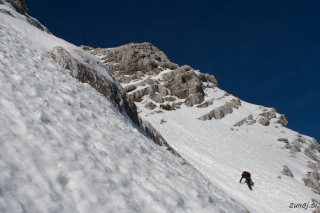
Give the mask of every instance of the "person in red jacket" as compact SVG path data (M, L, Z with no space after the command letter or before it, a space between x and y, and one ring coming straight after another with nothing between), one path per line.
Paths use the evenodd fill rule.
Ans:
M240 184L242 180L244 177L246 181L245 181L247 184L250 190L252 190L252 187L251 186L253 183L251 179L251 174L247 171L243 171L242 176L239 182Z

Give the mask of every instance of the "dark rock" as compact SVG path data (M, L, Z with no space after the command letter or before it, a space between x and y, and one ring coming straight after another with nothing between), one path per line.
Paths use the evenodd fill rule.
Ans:
M197 93L195 94L191 94L185 101L185 105L189 107L192 107L193 105L201 103L203 101L203 97L202 93Z
M163 103L164 101L162 97L159 93L154 93L150 95L149 94L150 99L151 99L157 103Z
M165 97L164 100L167 101L171 102L176 100L176 98L171 96L167 97Z
M201 104L200 104L196 107L200 108L204 108L208 107L208 106L213 104L214 100L215 99L211 99L211 100L206 101Z
M49 34L51 34L49 30L38 21L37 19L33 18L27 14L28 12L28 10L26 6L25 0L4 0L7 2L11 4L17 12L25 16L27 21L32 25L41 30L48 33ZM2 9L0 9L0 12L9 14L10 15L14 17L14 15L10 12L6 10Z
M203 94L202 84L200 80L194 72L195 71L186 71L189 69L185 68L180 68L176 70L168 73L167 73L162 76L162 81L165 87L169 89L172 93L172 95L174 95L181 99L185 99L189 97L190 95L199 93ZM203 100L203 95L201 95L200 99L195 103L193 104L200 104Z
M17 12L23 15L27 14L28 12L28 10L26 6L25 0L4 0L9 3L14 7Z
M132 43L124 45L119 47L106 49L100 48L94 49L91 53L95 55L101 55L105 56L103 59L105 64L114 75L118 78L121 74L126 75L130 75L137 74L138 78L144 76L145 74L152 75L156 75L165 69L174 69L178 68L178 65L171 62L164 53L151 44L149 43L146 42L142 43Z
M287 175L285 176L293 177L293 173L292 172L288 167L287 165L283 165L283 169L282 174Z
M171 95L171 91L166 88L162 85L158 84L154 84L150 86L139 90L137 90L131 93L130 96L134 101L140 100L146 95L151 95L157 93L158 93L162 96L164 96Z
M213 118L217 119L221 119L227 115L227 114L231 114L233 112L233 108L239 108L237 107L242 105L241 104L240 100L239 100L234 99L229 102L228 102L222 106L217 108L202 116L198 119L205 121L206 120L210 120Z
M181 158L180 154L171 147L167 142L155 128L148 122L143 120L139 117L143 128L147 134L154 142L160 146L163 146L167 148L167 150L171 152L176 156Z
M27 14L24 15L27 17L27 20L30 24L39 29L42 31L47 32L45 33L51 34L49 30L37 20L38 19L33 18Z
M276 140L286 143L288 143L288 139L286 138L279 138Z
M285 114L284 116L283 114L279 116L277 121L275 122L278 123L285 127L286 125L287 127L288 122L286 118L285 119Z
M4 9L0 9L0 13L8 14L9 15L13 17L16 17L9 11Z
M129 85L124 88L127 93L128 93L135 90L137 87L138 86L133 85Z
M100 75L94 70L90 67L85 64L81 63L76 59L67 51L62 47L55 47L50 53L52 58L62 67L70 71L72 76L76 78L83 83L87 83L103 95L121 112L125 111L126 113L131 119L135 124L139 125L139 121L136 107L134 103L127 94L115 78L113 83L111 80L106 77Z
M155 103L149 102L145 104L144 107L150 110L152 110L156 108L158 106L154 104Z
M262 116L259 120L258 118L258 123L264 126L268 126L270 124L269 120L263 117Z

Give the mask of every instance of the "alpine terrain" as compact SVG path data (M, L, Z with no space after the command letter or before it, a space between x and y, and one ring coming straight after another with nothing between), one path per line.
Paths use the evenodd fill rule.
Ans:
M214 76L202 73L186 65L180 66L171 62L165 54L150 43L133 43L114 48L94 48L86 46L78 47L52 35L50 31L37 20L29 16L25 0L0 0L0 212L203 212L306 212L319 211L314 205L318 204L320 191L320 147L315 139L286 128L288 122L284 115L278 113L275 109L248 103L219 88ZM249 171L254 184L251 192L244 182L238 183L244 170ZM304 208L295 205L306 203L310 206Z

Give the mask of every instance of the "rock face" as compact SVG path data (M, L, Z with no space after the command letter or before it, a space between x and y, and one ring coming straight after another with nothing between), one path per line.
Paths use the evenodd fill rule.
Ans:
M196 104L198 104L202 102L203 102L203 97L202 93L194 93L196 94L191 94L185 101L185 105L191 107Z
M180 154L173 149L161 135L149 122L145 121L140 118L140 121L143 128L149 137L154 141L160 146L164 146L168 148L166 149L171 152L176 156L181 158Z
M209 113L202 116L198 119L205 121L206 120L211 120L212 118L217 119L221 119L227 115L227 114L231 114L233 112L233 108L238 108L238 106L241 106L241 103L239 99L233 99L232 101L228 102L224 105L220 107L209 112Z
M15 8L17 12L23 15L27 14L28 12L28 10L26 6L25 0L4 0L9 3Z
M90 85L103 95L121 112L125 111L126 113L131 119L135 124L139 125L139 121L136 107L133 101L128 97L126 93L115 78L113 83L106 77L101 76L94 70L86 64L81 63L62 47L55 47L50 53L52 58L61 66L66 69L70 70L72 76L76 78L80 81L84 83L88 83Z
M0 9L0 12L3 13L7 14L13 17L15 17L11 12L4 9ZM0 2L0 4L1 4L1 3Z
M262 117L258 119L258 123L264 126L269 126L270 123L269 120L263 117Z
M249 116L241 120L235 124L233 125L236 126L241 126L245 124L250 125L254 124L256 121L257 120L253 120L253 116L250 114Z
M124 88L127 93L128 93L136 89L138 87L134 85L130 85Z
M313 191L318 194L320 194L320 185L319 183L320 179L320 175L317 168L313 170L312 171L307 173L307 177L302 179L304 181L305 185L315 190L313 190Z
M164 83L164 86L172 91L172 94L176 96L181 99L184 99L188 97L192 94L193 94L197 97L198 97L195 103L192 104L200 104L203 100L203 92L201 80L199 79L193 70L190 66L185 65L172 72L167 73L163 75L162 79Z
M140 89L139 88L130 94L131 98L136 102L140 102L145 95L151 95L158 92L156 103L163 103L164 97L168 95L175 96L180 99L185 99L185 104L190 107L196 104L202 103L204 99L204 89L210 87L217 87L218 85L217 81L213 75L205 74L199 72L186 65L179 67L178 65L171 62L164 53L149 43L144 42L139 44L133 43L114 48L105 49L99 48L95 49L87 46L81 46L81 48L101 58L102 63L108 67L111 72L119 81L121 83L127 84L131 82L140 81L136 86L144 86L140 84L150 85L149 87ZM150 76L155 76L165 70L167 70L161 77L159 80L151 79Z
M149 94L150 99L151 99L157 103L163 103L164 101L162 97L159 93L155 93L150 95Z
M149 102L145 104L144 107L150 110L152 110L156 108L157 107L154 103L150 102Z
M283 126L287 126L288 122L286 118L285 119L285 115L280 115L278 118L278 119L277 123L281 124Z
M269 120L273 118L276 118L276 111L273 107L271 110L260 114L262 116Z
M283 165L283 169L282 173L287 176L292 177L293 177L293 173L292 172L288 167L287 165Z
M27 21L32 25L41 30L48 33L49 34L51 34L49 30L38 21L37 19L33 18L27 14L28 12L28 10L26 6L25 0L4 0L7 2L11 4L17 12L25 16ZM2 9L0 9L0 12L5 13L14 17L9 11ZM2 0L0 0L0 5L2 2Z
M158 93L162 96L164 96L171 95L171 91L163 86L164 85L156 84L155 84L148 87L144 88L143 89L132 92L130 95L133 100L136 101L140 102L142 100L143 96L147 95L151 95L157 93Z
M27 14L24 15L27 17L27 20L29 23L42 31L47 32L45 33L51 34L49 30L37 20L38 19L33 18Z
M212 100L206 101L203 103L198 105L197 107L200 108L204 108L208 107L208 106L213 104L214 100L213 98Z
M178 68L178 65L171 62L169 60L165 54L154 46L149 43L146 42L142 43L132 43L115 48L103 49L99 48L95 49L85 46L80 46L85 50L89 50L92 54L99 55L105 55L101 60L107 65L109 69L118 80L123 83L121 76L126 75L130 75L132 80L140 78L146 74L151 75L156 75L166 68L170 69L174 69Z

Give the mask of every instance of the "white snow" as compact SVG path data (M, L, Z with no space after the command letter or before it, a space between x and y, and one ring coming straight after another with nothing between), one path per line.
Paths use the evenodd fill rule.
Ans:
M79 82L52 60L48 54L55 46L63 46L74 56L81 60L77 55L76 50L89 57L95 69L111 78L108 70L98 65L98 59L76 47L54 36L42 32L21 19L0 13L0 172L0 212L132 212L243 212L243 206L232 199L190 165L182 165L179 159L163 148L156 145L149 139L134 125L114 108L108 100L89 86ZM230 180L229 176L224 182L226 186ZM171 133L170 138L174 138L176 133ZM222 180L218 172L217 179ZM19 15L10 9L17 16Z
M287 149L282 149L284 143L276 140L287 136L290 142L297 138L298 133L275 123L276 119L271 119L271 124L266 127L256 123L252 125L244 125L240 127L232 126L236 123L251 114L256 119L262 111L261 106L255 105L242 101L239 109L234 109L233 113L228 115L219 121L214 119L207 121L203 121L196 119L235 97L231 95L219 100L216 100L226 92L217 88L213 89L206 89L207 96L206 101L215 97L214 103L207 108L188 107L183 104L180 109L173 111L168 111L162 110L164 113L155 113L145 108L140 103L136 103L141 111L140 116L152 124L163 136L171 146L204 175L229 195L244 205L251 212L308 212L316 209L295 209L289 208L290 203L304 203L311 202L312 197L319 200L319 195L315 194L312 189L305 186L302 180L311 169L307 167L307 161L313 161L302 153L296 153L293 158ZM243 170L250 171L252 179L255 184L251 192L245 184L238 184ZM282 169L282 165L287 165L292 170L294 177L292 178L285 176L281 173ZM161 122L162 119L167 122ZM305 135L305 138L311 139Z

